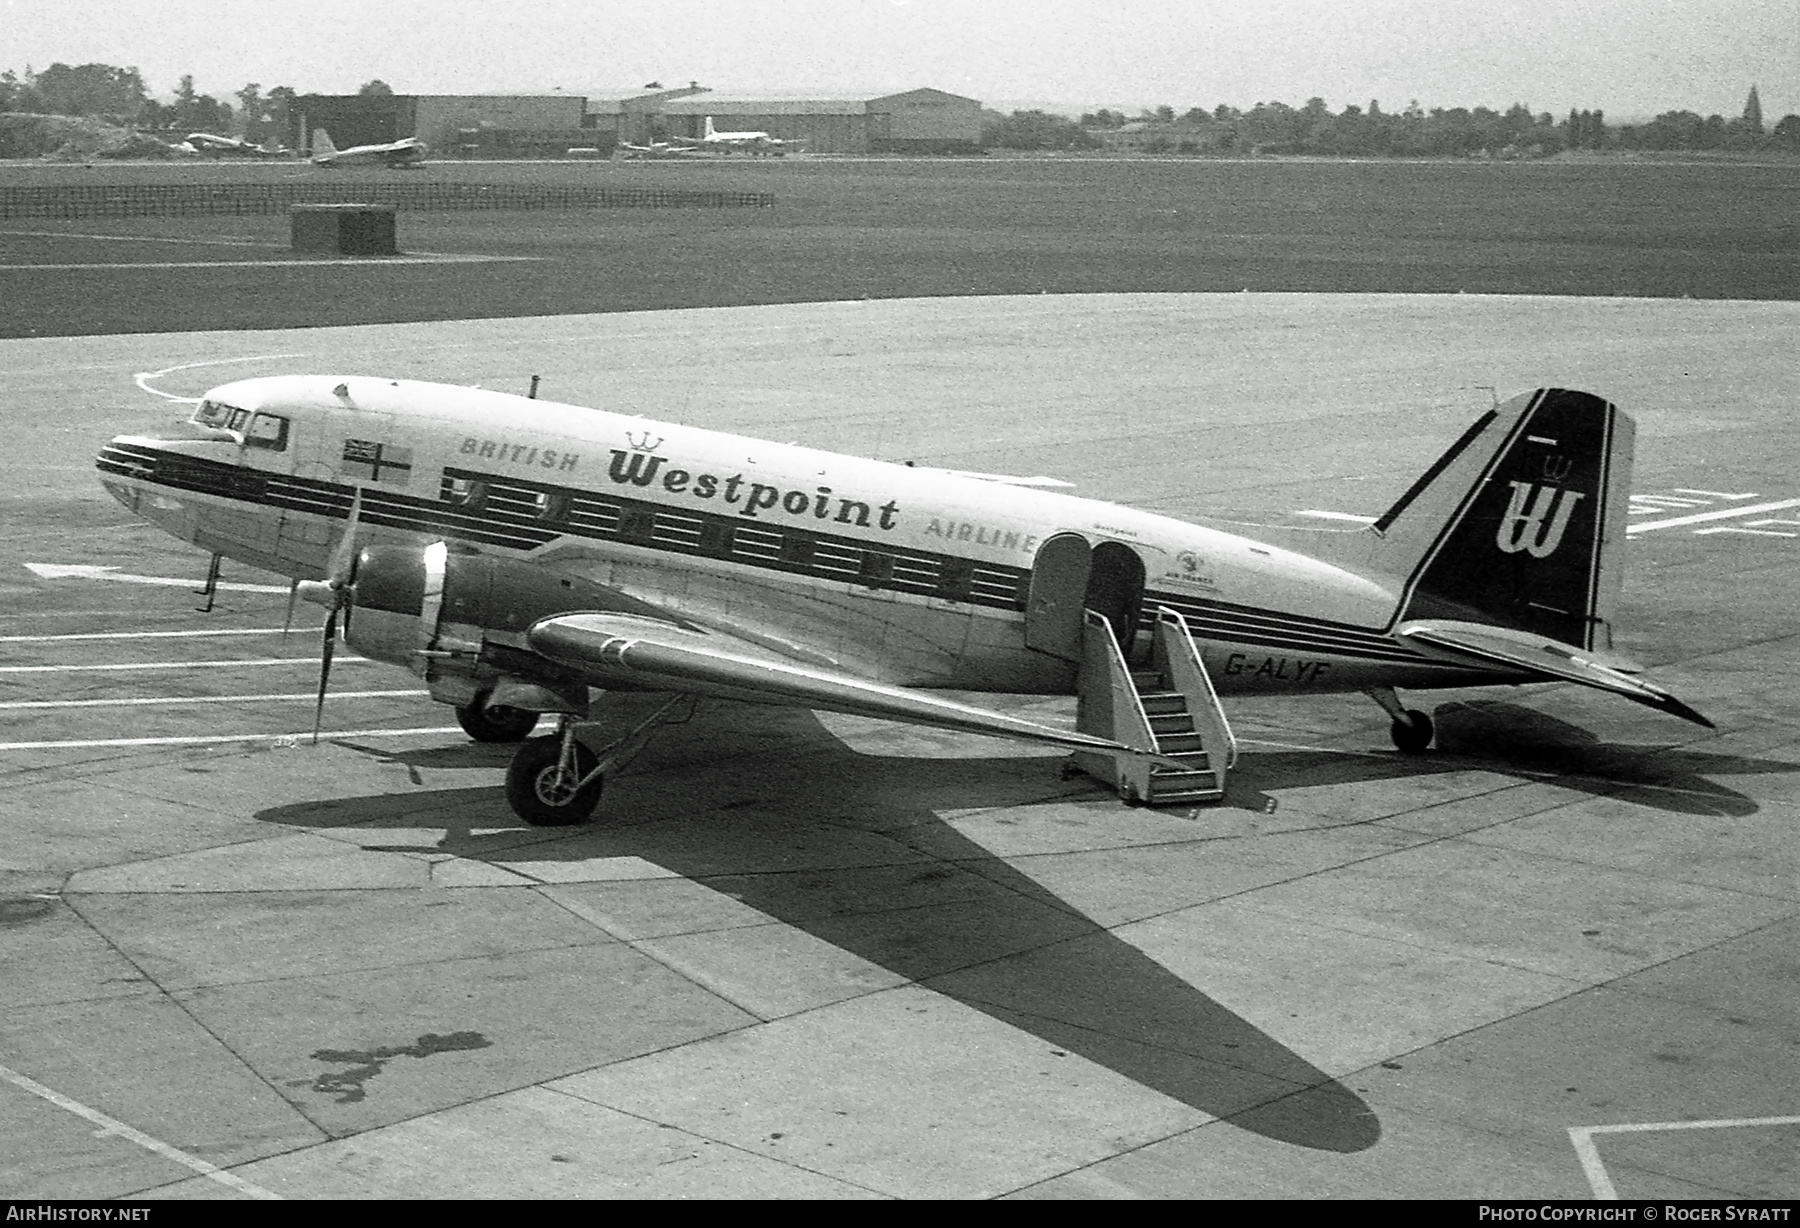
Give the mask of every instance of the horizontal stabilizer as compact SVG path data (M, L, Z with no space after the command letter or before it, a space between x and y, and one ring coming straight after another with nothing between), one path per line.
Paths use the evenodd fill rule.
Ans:
M1440 658L1462 664L1476 663L1485 667L1516 670L1542 678L1571 681L1614 693L1711 729L1714 723L1664 690L1631 675L1636 667L1611 653L1581 649L1537 634L1489 625L1441 620L1403 622L1398 629L1399 636Z
M1098 752L1127 755L1167 767L1191 766L1099 737L1044 725L915 690L877 683L821 667L783 660L733 638L626 615L574 614L545 619L530 628L527 639L534 651L580 672L595 685L682 691L760 702L791 705Z

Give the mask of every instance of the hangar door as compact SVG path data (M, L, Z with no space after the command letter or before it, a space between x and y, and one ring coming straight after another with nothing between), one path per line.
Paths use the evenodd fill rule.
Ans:
M1123 652L1129 659L1142 603L1146 570L1135 550L1119 542L1107 542L1093 548L1080 533L1059 533L1046 540L1035 555L1027 596L1025 638L1028 647L1070 661L1080 660L1082 611L1091 608L1108 620Z

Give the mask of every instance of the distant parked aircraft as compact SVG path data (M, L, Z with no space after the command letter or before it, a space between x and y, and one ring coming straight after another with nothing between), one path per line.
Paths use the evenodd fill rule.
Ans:
M697 147L672 144L668 142L652 142L647 145L639 145L628 142L621 142L618 147L623 158L633 160L689 159L704 156L705 151Z
M313 154L311 161L316 165L330 167L352 164L382 164L392 167L405 167L420 164L430 148L417 138L408 138L389 143L357 146L342 150L337 150L325 129L319 128L313 131Z
M284 158L290 156L290 151L272 145L258 146L249 141L210 133L196 132L187 135L184 144L187 150L207 156L218 157Z
M706 116L703 134L700 138L676 138L681 144L706 150L728 153L740 150L756 154L782 155L791 146L799 146L802 142L779 139L765 131L748 131L720 132L715 129L713 117Z

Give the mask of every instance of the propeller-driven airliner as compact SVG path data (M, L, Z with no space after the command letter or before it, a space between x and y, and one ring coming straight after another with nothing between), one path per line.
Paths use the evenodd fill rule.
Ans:
M180 435L113 438L98 457L101 483L130 510L204 550L294 578L297 595L327 608L318 701L322 713L335 643L414 672L475 740L522 742L506 778L509 803L529 823L560 826L589 818L607 777L699 696L847 713L1067 748L1069 763L1143 804L1194 804L1220 798L1237 750L1219 695L1366 692L1390 715L1397 748L1423 752L1435 734L1426 714L1405 707L1395 691L1560 680L1599 689L1706 726L1709 722L1613 651L1634 433L1630 417L1591 393L1551 388L1524 393L1480 416L1384 514L1359 531L1333 534L1330 557L1051 489L1065 483L882 462L488 390L364 376L298 375L241 380L209 391ZM668 693L670 701L623 738L596 753L576 733L612 690ZM1042 723L966 700L966 692L1077 696L1072 726ZM556 730L530 738L542 715Z
M429 151L429 146L417 138L405 138L393 142L361 145L339 150L325 129L313 129L311 163L323 167L331 167L360 164L378 164L396 168L415 166L421 163Z
M745 151L756 155L767 154L781 156L791 147L798 147L802 142L777 138L765 130L720 132L715 129L713 116L705 116L702 134L699 138L680 137L674 138L675 143L707 151L726 153Z
M290 157L290 152L273 144L260 146L248 140L207 133L196 132L188 134L184 143L174 148L212 157L244 157L266 159Z

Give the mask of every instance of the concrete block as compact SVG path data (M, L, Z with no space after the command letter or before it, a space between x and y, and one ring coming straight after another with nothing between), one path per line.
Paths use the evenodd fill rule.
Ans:
M361 203L296 204L291 212L291 246L297 252L321 252L346 255L397 255L396 207L389 205Z

